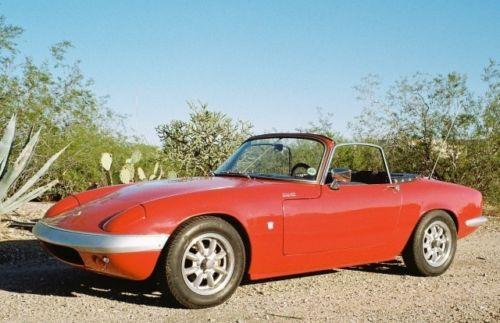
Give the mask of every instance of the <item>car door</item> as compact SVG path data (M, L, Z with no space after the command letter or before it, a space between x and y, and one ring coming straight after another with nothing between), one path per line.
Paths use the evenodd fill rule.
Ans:
M321 186L321 193L319 197L312 199L286 198L283 202L284 224L284 253L288 255L352 249L364 249L388 243L397 225L401 206L401 194L397 185L392 184L389 174L385 180L382 175L387 171L387 164L382 152L379 147L368 145L379 153L384 170L377 166L377 174L373 176L375 171L371 170L370 177L360 178L365 182L359 182L350 180L342 183L337 183L333 187L328 183ZM333 169L338 163L342 163L342 156L336 155L337 148L345 145L340 145L335 148L332 165ZM370 170L356 170L356 174L367 174Z

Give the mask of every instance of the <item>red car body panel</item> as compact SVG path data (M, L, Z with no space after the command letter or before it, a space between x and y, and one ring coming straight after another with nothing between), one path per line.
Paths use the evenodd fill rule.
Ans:
M431 210L447 210L456 222L460 238L473 232L477 228L467 226L464 221L480 216L482 209L482 198L480 193L474 189L435 180L421 179L399 184L396 190L393 184L382 184L351 186L343 186L336 191L321 182L330 160L324 157L318 183L235 177L216 177L196 178L171 181L157 181L128 185L113 186L77 194L58 203L49 210L44 221L53 226L65 230L112 236L161 234L172 235L181 223L192 217L203 215L215 215L228 219L240 232L247 246L249 254L248 275L250 279L260 279L382 261L392 259L401 254L420 218ZM78 251L84 263L79 266L95 272L137 280L147 279L153 271L162 250L117 253ZM333 141L325 137L316 135L305 135L322 141L326 148L325 156L330 156L334 145Z
M161 252L159 251L150 251L146 252L137 252L113 254L99 254L84 252L80 253L84 263L84 268L97 273L134 280L144 280L151 276ZM102 260L104 256L109 257L109 262L105 264Z

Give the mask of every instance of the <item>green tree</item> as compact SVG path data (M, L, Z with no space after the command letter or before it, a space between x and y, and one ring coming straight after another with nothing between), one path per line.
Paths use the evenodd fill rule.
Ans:
M207 104L188 102L190 112L188 121L174 120L167 124L161 125L156 128L158 134L162 142L164 154L167 161L176 172L181 176L197 176L206 175L215 170L251 133L252 126L247 122L239 121L234 121L226 115L220 112L210 111Z
M38 64L30 57L21 56L17 48L16 41L22 32L21 28L7 24L4 17L0 17L0 124L6 124L11 115L18 114L18 139L14 147L14 153L19 152L33 125L41 126L43 130L36 154L23 176L28 178L52 155L60 148L69 144L68 149L44 178L46 183L59 178L60 184L50 192L60 196L72 192L85 190L95 182L105 182L99 163L101 152L112 152L117 162L122 163L138 145L138 141L122 134L124 117L106 107L104 98L100 98L93 92L91 80L85 78L79 67L79 62L68 63L65 57L66 52L71 48L71 43L66 41L61 42L51 47L49 58ZM143 156L155 155L154 147L139 145L138 149L142 150ZM14 184L12 190L17 189Z
M372 75L364 79L362 85L358 86L358 98L366 104L364 110L351 125L357 140L369 141L379 143L385 147L391 168L396 171L406 171L429 175L438 156L441 156L434 174L436 178L472 186L478 188L493 202L498 202L498 175L500 166L498 153L499 141L498 113L499 107L498 65L492 61L485 71L483 78L489 84L488 91L477 98L467 86L466 76L455 72L444 75L434 75L416 74L412 77L399 80L384 93L380 92L378 79Z
M468 157L475 163L470 166L475 170L472 175L474 180L474 185L489 197L489 200L497 204L500 204L500 165L500 74L499 65L494 61L490 61L490 63L485 69L483 75L483 80L489 86L485 94L481 97L480 102L482 108L480 113L478 125L472 135L474 139L469 141L467 147Z

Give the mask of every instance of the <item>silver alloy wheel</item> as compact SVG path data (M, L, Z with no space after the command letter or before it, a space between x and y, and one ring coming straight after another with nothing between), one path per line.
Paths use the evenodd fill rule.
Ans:
M434 267L438 267L444 264L448 259L451 253L453 247L452 242L451 236L451 232L447 224L442 221L432 221L429 225L424 231L423 246L423 251L424 257L426 261L429 265Z
M193 238L184 252L182 263L182 274L184 281L190 290L200 295L212 295L222 290L227 285L231 278L234 271L235 263L235 258L233 248L227 239L218 233L206 233Z

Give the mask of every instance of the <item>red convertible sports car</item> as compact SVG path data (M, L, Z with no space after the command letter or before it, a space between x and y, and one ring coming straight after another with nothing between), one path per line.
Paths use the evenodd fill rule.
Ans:
M329 138L320 135L287 133L255 136L244 142L230 158L209 177L147 182L106 187L69 196L53 206L35 226L33 232L51 254L65 262L97 273L143 281L155 273L169 295L188 309L217 305L230 297L245 276L253 280L391 260L401 254L410 273L427 276L439 275L446 271L454 257L458 239L471 233L487 219L482 216L482 195L474 189L404 173L390 173L383 150L378 146L370 144L336 144Z

